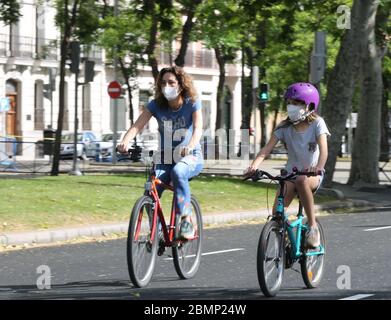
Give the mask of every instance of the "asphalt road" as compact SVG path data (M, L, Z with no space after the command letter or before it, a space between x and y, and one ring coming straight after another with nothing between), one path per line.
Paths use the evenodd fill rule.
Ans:
M161 299L165 300L192 299L231 299L235 300L248 299L265 299L259 288L256 270L256 248L262 225L251 224L205 230L203 257L200 268L195 278L188 280L179 280L175 272L172 261L167 254L159 258L152 281L148 287L141 289L132 288L127 272L125 239L109 241L20 250L0 253L0 299ZM275 299L310 299L333 300L346 298L357 299L391 299L391 211L386 212L372 212L343 215L333 215L321 217L324 226L327 242L327 252L325 273L321 287L311 290L305 289L298 264L292 269L286 271L281 291Z

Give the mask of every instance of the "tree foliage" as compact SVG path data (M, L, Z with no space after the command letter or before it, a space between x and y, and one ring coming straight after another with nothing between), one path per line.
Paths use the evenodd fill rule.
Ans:
M0 21L2 21L7 25L12 24L17 22L22 15L21 16L20 9L21 9L20 4L18 0L1 0L0 3Z

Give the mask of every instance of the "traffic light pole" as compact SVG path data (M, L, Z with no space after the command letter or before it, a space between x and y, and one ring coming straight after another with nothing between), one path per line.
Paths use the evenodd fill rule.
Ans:
M86 84L93 81L94 75L94 62L87 59L84 68L84 82L78 82L79 77L80 51L80 46L79 42L70 42L70 52L71 60L70 71L75 74L75 90L74 127L73 158L73 162L72 171L68 174L78 176L82 175L81 171L78 168L77 160L78 154L77 155L78 135L78 125L79 121L78 116L78 86ZM84 151L82 148L82 157Z
M118 113L118 100L114 98L113 105L114 110L113 114L114 118L113 125L113 144L112 159L112 163L115 164L117 163L117 156L116 149L117 143ZM114 49L113 60L114 64L114 81L117 81L117 49L115 46ZM114 17L118 16L118 0L114 0Z
M253 113L254 129L253 133L254 141L254 150L253 148L254 154L254 159L255 157L257 152L256 148L257 144L257 140L256 119L257 93L259 82L259 70L258 66L253 66L252 71L252 95Z
M72 171L68 174L78 176L82 175L81 171L78 169L77 158L77 138L78 132L77 134L78 128L78 86L79 84L78 79L79 73L78 68L75 73L75 105L74 126L74 145L73 160L73 164ZM83 155L83 150L82 153Z

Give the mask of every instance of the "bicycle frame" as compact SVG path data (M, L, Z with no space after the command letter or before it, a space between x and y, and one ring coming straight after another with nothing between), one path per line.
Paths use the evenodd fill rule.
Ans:
M174 192L173 186L166 184L156 177L153 172L150 176L150 181L146 182L145 189L149 196L151 196L153 200L154 206L151 235L151 242L153 242L156 233L156 229L158 225L157 218L160 220L162 228L163 235L165 242L165 246L171 247L179 243L183 242L183 240L175 240L175 228L176 230L175 221L176 217L174 197L172 201L171 210L169 229L167 227L164 216L160 198L157 189L157 185L161 185L165 189ZM139 219L137 226L137 235L141 226L141 220L142 216L140 214ZM198 234L196 232L195 237L187 240L193 240L198 238Z
M280 188L280 192L277 199L276 215L282 218L283 223L282 226L282 234L284 235L287 230L288 237L292 246L292 250L291 252L293 260L296 260L300 258L302 254L301 252L302 230L306 230L307 226L302 223L304 217L302 204L299 201L299 207L296 221L290 221L287 216L285 212L284 201L284 189L285 181L279 181ZM320 255L325 253L323 245L321 245L319 251L310 252L306 252L305 255L308 256ZM280 253L284 252L284 248L280 247ZM283 240L280 245L283 246ZM294 231L296 228L296 236Z
M164 238L167 246L172 246L174 243L175 219L175 214L174 197L173 199L171 208L171 212L169 230L168 229L165 220L161 203L156 186L159 185L163 186L163 188L172 191L174 191L173 187L164 183L153 174L150 181L145 184L145 189L153 199L154 205L153 220L152 224L151 237L151 241L153 241L156 233L156 229L158 225L157 218L160 218ZM139 223L141 226L141 221ZM141 220L141 214L140 217Z

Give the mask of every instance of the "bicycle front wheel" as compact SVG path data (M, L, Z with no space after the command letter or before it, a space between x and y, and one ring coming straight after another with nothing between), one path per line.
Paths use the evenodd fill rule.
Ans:
M273 220L265 224L261 233L258 245L257 256L257 271L259 284L264 295L268 297L272 297L276 295L282 284L284 269L285 254L283 250L283 236L280 231L281 227L279 223Z
M147 196L143 196L137 200L133 208L130 220L127 241L127 258L129 275L134 286L139 287L145 287L150 281L153 274L156 261L157 251L157 228L152 242L151 238L151 234L153 219L153 202L151 198Z
M301 260L301 271L303 280L307 287L308 288L316 288L320 283L323 276L324 271L325 255L325 238L323 228L319 221L316 219L320 235L320 247L312 249L306 248L303 252L303 256ZM304 233L303 238L304 240Z
M180 241L177 246L172 247L173 258L175 269L178 275L182 279L187 279L191 278L195 275L198 270L200 264L202 251L202 242L203 230L201 210L197 200L194 196L191 197L192 215L191 220L195 230L195 234L194 238L184 241Z

